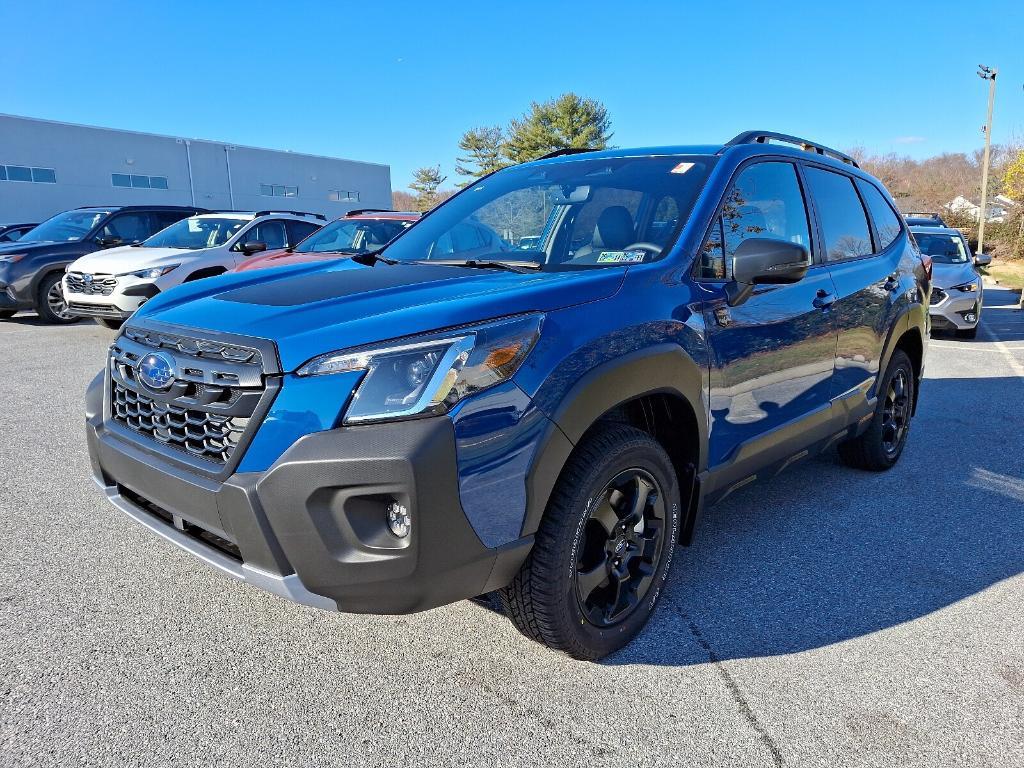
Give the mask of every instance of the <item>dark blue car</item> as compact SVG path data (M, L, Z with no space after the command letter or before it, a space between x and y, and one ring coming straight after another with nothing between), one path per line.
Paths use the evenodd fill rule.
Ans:
M129 320L111 348L108 366L88 391L88 436L95 477L109 499L131 517L229 575L300 603L349 612L404 613L497 591L508 617L528 636L579 658L596 659L624 645L644 626L664 586L677 543L689 544L701 507L832 446L852 466L876 471L892 467L904 449L922 374L928 326L930 271L883 187L845 155L800 138L750 131L723 145L563 152L482 178L427 215L383 249L332 262L247 272L187 284L151 299Z

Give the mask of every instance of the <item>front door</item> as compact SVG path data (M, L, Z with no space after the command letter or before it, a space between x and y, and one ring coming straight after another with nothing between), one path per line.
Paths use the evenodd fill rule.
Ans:
M812 249L808 212L796 167L791 162L772 161L749 165L739 173L703 251L700 277L706 290L705 323L711 352L709 449L709 490L718 497L754 478L754 467L788 459L814 440L828 436L831 418L830 397L835 362L836 334L829 305L835 291L827 266L813 264L804 279L793 285L759 285L743 303L730 308L724 293L736 247L747 237L774 237Z

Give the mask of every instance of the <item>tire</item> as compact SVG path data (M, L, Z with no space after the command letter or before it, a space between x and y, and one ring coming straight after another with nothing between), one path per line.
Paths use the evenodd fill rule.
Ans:
M17 310L0 310L0 320L4 320L12 318L16 313Z
M94 318L96 323L106 328L113 330L117 330L121 328L125 320L104 318Z
M962 330L957 330L955 334L957 338L970 339L976 339L978 332L978 326L975 326L974 328Z
M67 314L62 291L59 295L59 303L56 292L61 292L60 286L62 277L61 273L53 273L43 278L37 293L36 311L43 322L50 324L66 324L78 322L79 318Z
M884 471L894 466L903 452L909 431L913 408L915 380L911 361L903 350L897 349L893 354L879 390L875 412L867 430L858 437L840 444L839 453L842 460L851 467L873 471Z
M679 482L665 449L646 433L626 424L601 427L577 446L559 477L536 535L533 550L512 582L498 593L504 613L525 636L578 659L597 660L623 647L643 628L655 606L667 579L680 526Z

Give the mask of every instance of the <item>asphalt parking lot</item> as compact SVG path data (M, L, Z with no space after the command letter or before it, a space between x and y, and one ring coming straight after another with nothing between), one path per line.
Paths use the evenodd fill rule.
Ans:
M0 524L4 532L0 565L0 765L502 765L741 765L745 766L1024 765L1024 314L1012 310L1010 293L990 288L979 340L932 339L919 411L904 458L894 471L881 475L848 470L829 454L741 492L704 514L694 548L679 551L668 591L651 625L633 645L601 664L578 663L527 641L485 604L470 601L406 617L333 615L297 606L225 579L137 526L104 501L90 479L82 429L84 388L102 363L113 333L87 322L68 327L39 326L30 314L0 324Z

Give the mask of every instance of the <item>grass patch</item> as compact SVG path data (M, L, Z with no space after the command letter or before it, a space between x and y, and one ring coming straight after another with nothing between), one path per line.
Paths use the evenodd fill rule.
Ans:
M998 281L1000 286L1019 291L1024 287L1024 260L1007 260L999 259L994 261L988 266L982 269L983 273Z

